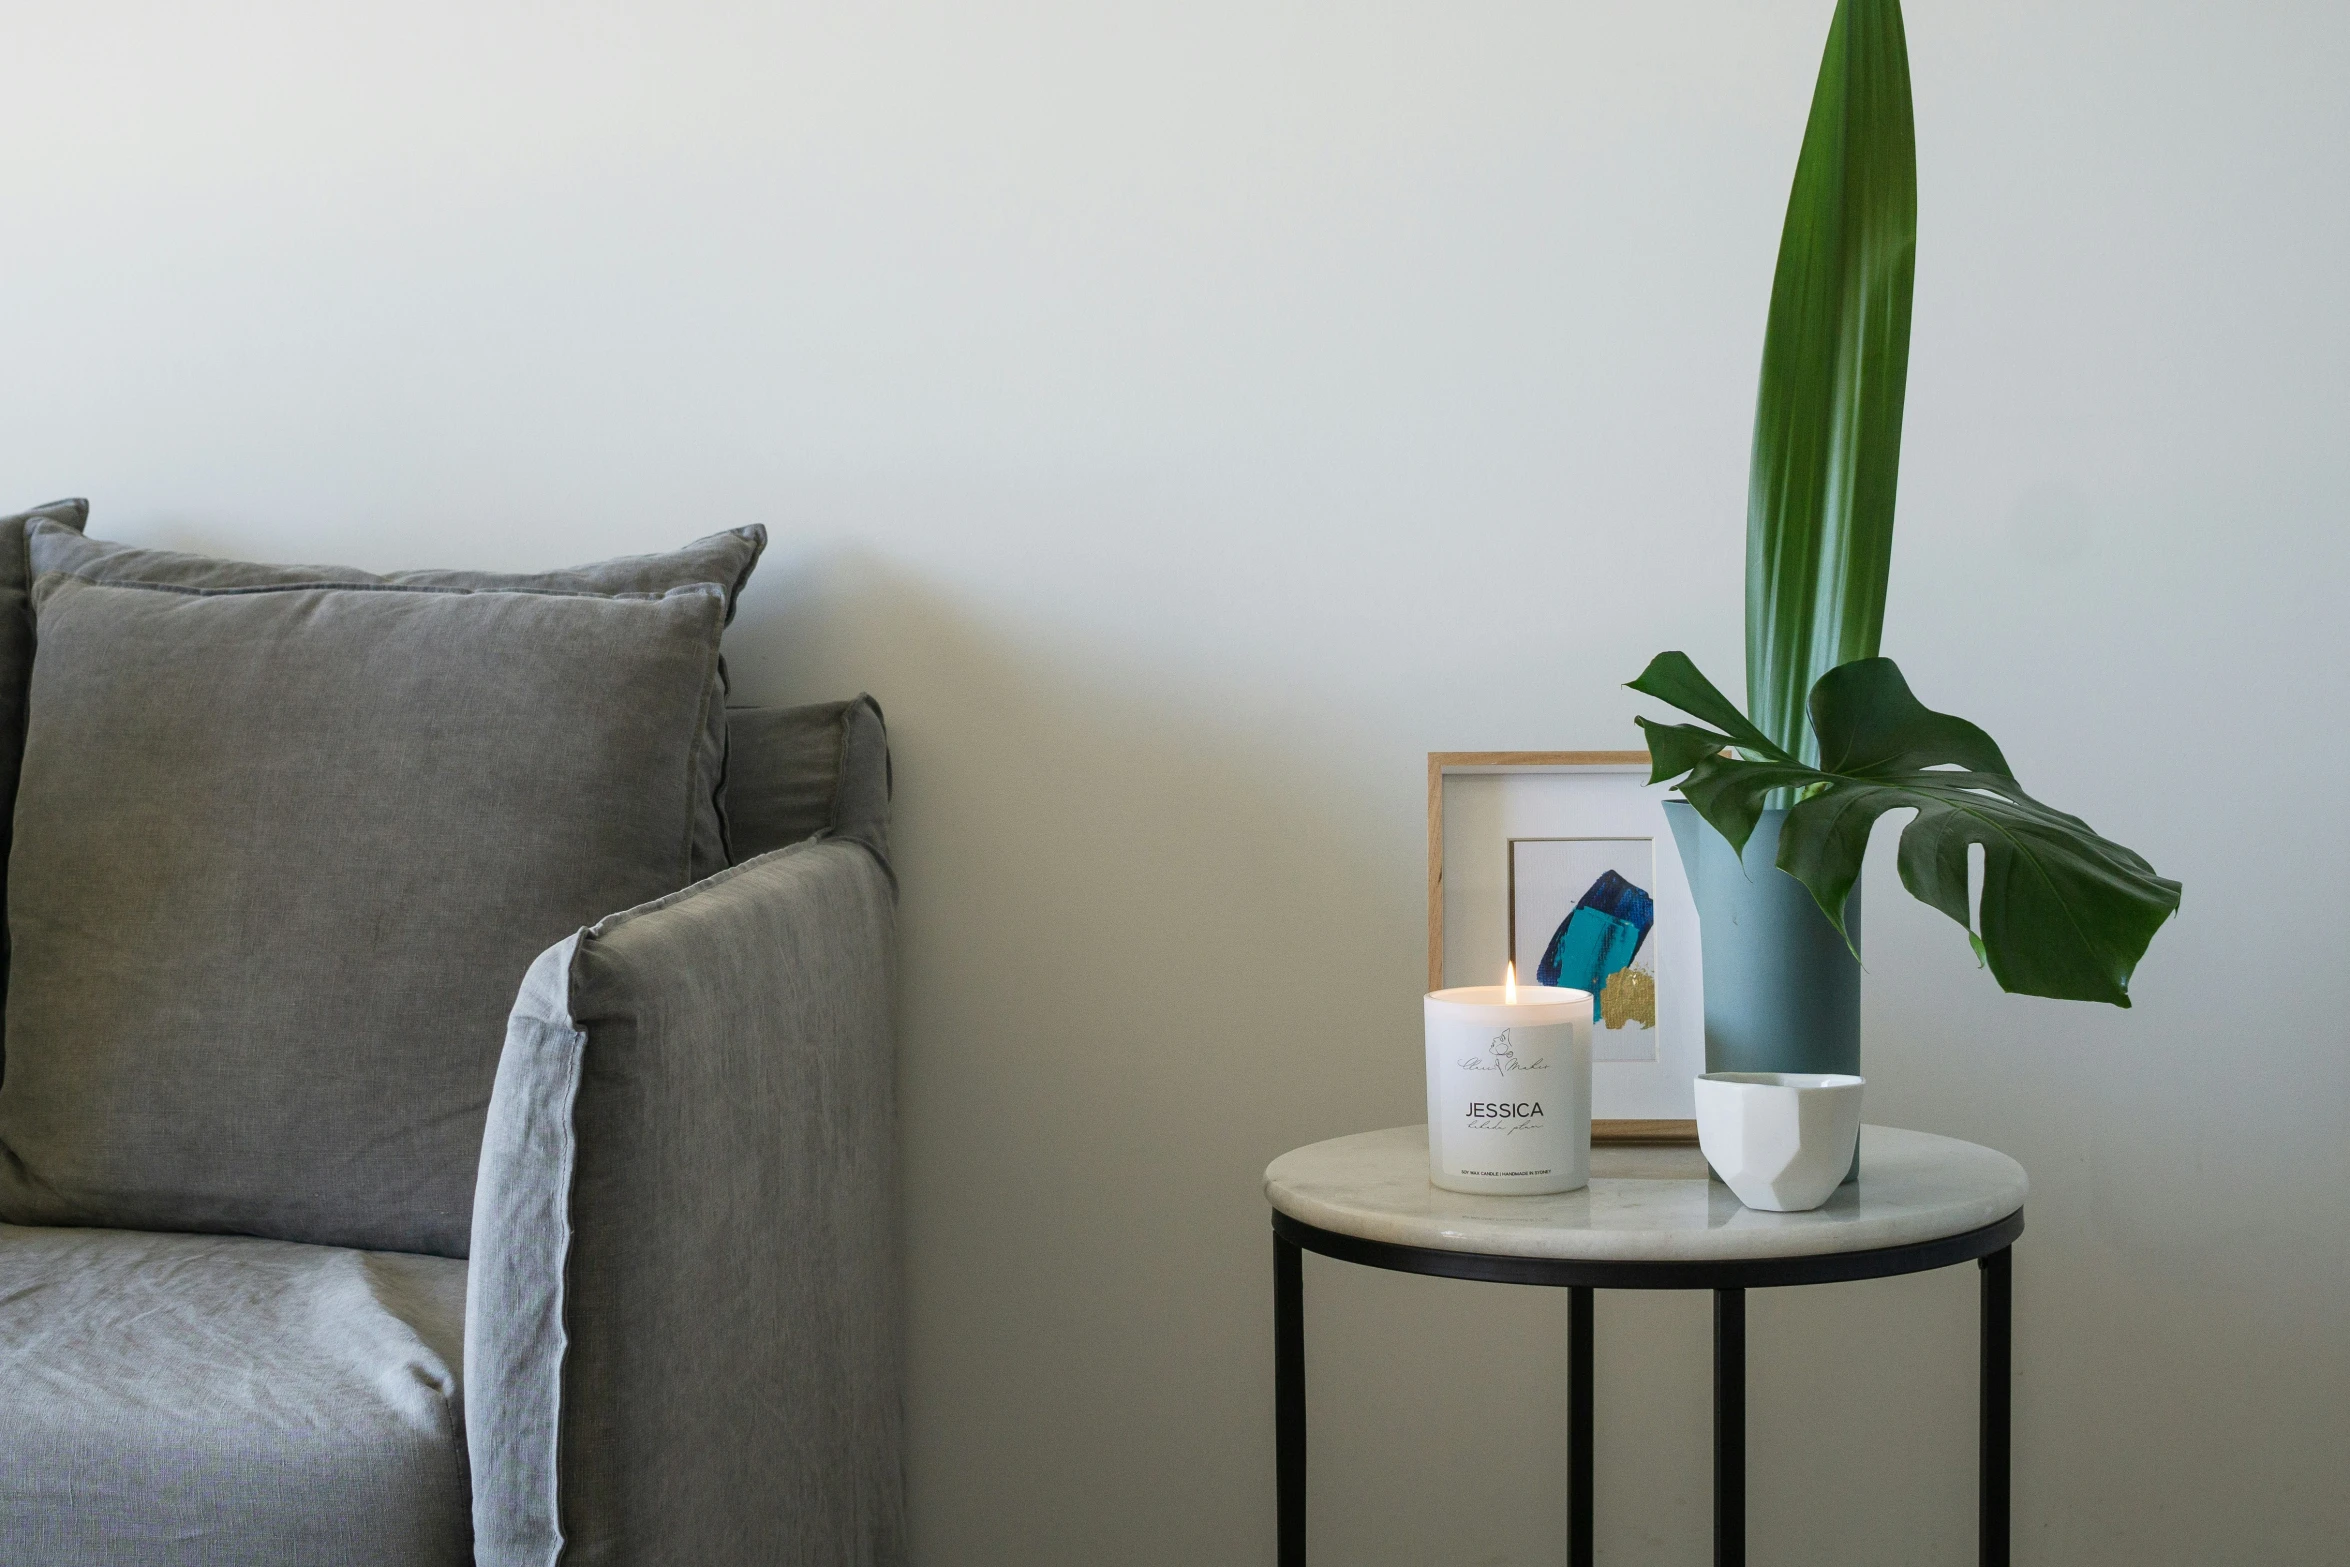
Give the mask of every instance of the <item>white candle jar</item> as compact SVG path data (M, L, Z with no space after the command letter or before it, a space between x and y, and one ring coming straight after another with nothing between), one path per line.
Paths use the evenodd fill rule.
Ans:
M1583 990L1518 985L1511 1000L1501 985L1442 989L1427 995L1424 1003L1431 1181L1442 1189L1487 1194L1540 1194L1577 1190L1589 1184L1592 996Z

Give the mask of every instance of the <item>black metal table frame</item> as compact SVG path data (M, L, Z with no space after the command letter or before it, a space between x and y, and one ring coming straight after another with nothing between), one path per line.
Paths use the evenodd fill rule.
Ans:
M1306 1437L1302 1251L1381 1269L1460 1279L1569 1289L1569 1567L1593 1567L1593 1413L1594 1295L1595 1289L1706 1289L1714 1293L1714 1560L1717 1567L1745 1567L1745 1290L1837 1282L1923 1272L1976 1260L1982 1271L1979 1412L1979 1559L1983 1567L2008 1567L2009 1555L2012 1308L2012 1245L2025 1225L2021 1209L1991 1224L1949 1237L1876 1250L1725 1261L1584 1261L1449 1251L1367 1240L1319 1228L1276 1211L1273 1215L1279 1567L1306 1567Z

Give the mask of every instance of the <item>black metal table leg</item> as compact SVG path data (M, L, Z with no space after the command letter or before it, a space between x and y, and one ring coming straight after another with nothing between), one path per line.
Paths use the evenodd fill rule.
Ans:
M1306 1420L1302 1296L1302 1252L1297 1245L1277 1233L1274 1237L1274 1309L1276 1348L1277 1558L1279 1567L1306 1567Z
M2009 1567L2010 1548L2012 1289L2012 1246L1978 1259L1983 1272L1979 1409L1979 1559L1983 1567Z
M1570 1392L1569 1413L1569 1567L1594 1567L1593 1427L1594 1421L1594 1290L1580 1286L1570 1288L1569 1361Z
M1745 1292L1741 1287L1715 1290L1714 1439L1714 1560L1717 1567L1745 1567Z

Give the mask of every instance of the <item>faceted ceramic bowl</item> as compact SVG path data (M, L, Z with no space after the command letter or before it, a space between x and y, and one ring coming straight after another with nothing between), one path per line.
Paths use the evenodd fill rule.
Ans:
M1861 1121L1863 1078L1849 1074L1705 1073L1694 1083L1700 1147L1713 1169L1747 1208L1793 1213L1824 1205L1851 1168Z

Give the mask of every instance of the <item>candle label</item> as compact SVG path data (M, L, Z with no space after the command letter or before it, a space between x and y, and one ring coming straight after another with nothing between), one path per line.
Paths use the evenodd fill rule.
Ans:
M1445 1084L1453 1173L1466 1176L1530 1178L1556 1175L1571 1162L1570 1138L1552 1133L1569 1131L1573 1107L1564 1101L1575 1032L1573 1024L1513 1025L1475 1031L1488 1036L1479 1049L1456 1049Z
M1430 1018L1428 1037L1432 1172L1440 1184L1464 1183L1471 1189L1498 1191L1568 1190L1585 1184L1588 1166L1589 1020L1531 1024L1474 1024L1464 1019Z

